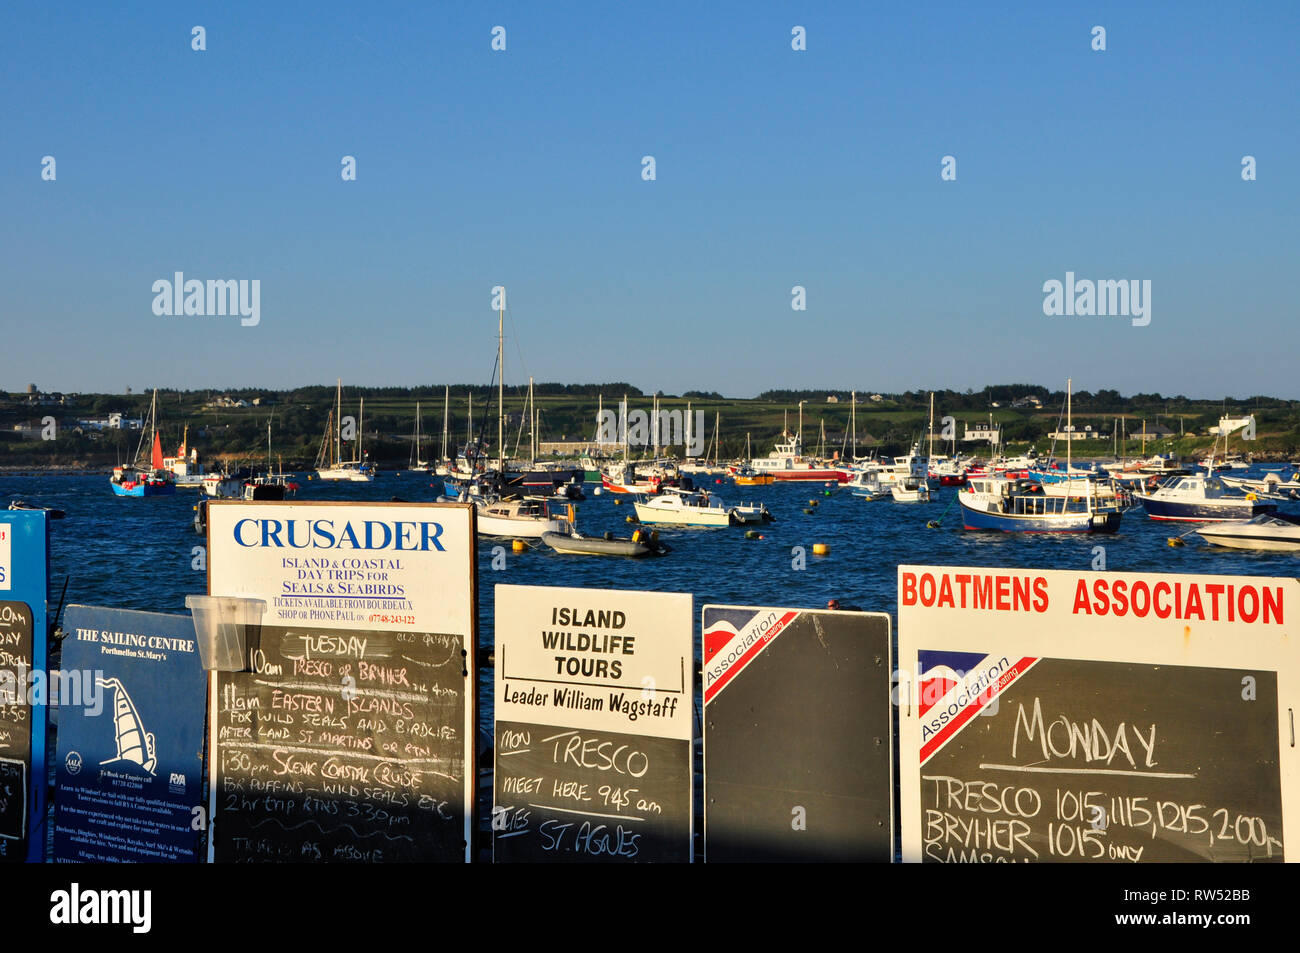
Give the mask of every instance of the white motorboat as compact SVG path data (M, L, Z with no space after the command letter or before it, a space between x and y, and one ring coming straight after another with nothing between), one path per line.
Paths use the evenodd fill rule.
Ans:
M930 489L926 479L909 476L890 485L889 491L894 501L904 503L930 502Z
M1300 550L1300 518L1273 513L1261 515L1244 522L1219 522L1195 531L1211 545L1237 549L1292 552Z
M775 519L763 503L758 503L747 503L732 505L731 510L732 522L739 525L758 524L771 522Z
M552 514L545 501L533 498L521 498L486 500L480 498L474 501L477 507L477 533L481 536L512 538L540 539L545 533L563 533L572 526L573 508L569 507L568 518L562 519Z
M221 499L239 499L242 495L242 489L245 477L239 474L222 473L207 473L202 480L201 487L204 493L209 497Z
M1276 510L1276 504L1260 501L1254 493L1243 496L1229 495L1218 478L1195 474L1169 477L1152 492L1134 491L1133 497L1141 503L1151 519L1162 520L1204 522L1228 520L1244 521Z
M890 487L880 484L877 468L871 466L856 470L848 485L852 494L869 500L879 500L891 497Z
M704 491L690 492L667 488L671 492L666 492L654 498L635 502L636 517L643 523L662 523L687 526L718 527L729 526L732 522L731 510Z
M1292 473L1289 479L1284 481L1276 472L1268 472L1262 480L1254 480L1245 478L1224 476L1218 477L1225 486L1244 492L1253 492L1260 496L1275 499L1293 499L1300 495L1300 471Z

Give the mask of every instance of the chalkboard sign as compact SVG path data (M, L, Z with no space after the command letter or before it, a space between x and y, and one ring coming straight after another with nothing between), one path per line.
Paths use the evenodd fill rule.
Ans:
M445 634L264 627L252 673L218 674L212 712L218 751L215 861L334 861L389 862L461 857L465 852L464 741L465 645L459 637Z
M0 601L0 760L0 851L0 859L25 860L24 849L13 850L13 845L25 842L27 817L27 768L31 760L32 723L29 674L32 666L33 633L31 608L24 602Z
M680 832L690 829L690 801L681 794L691 786L690 766L680 740L498 721L494 821L494 849L497 861L538 860L551 862L688 860L689 841L684 842Z
M351 862L462 861L469 858L474 809L473 759L475 700L469 662L475 647L473 508L461 505L381 504L213 503L209 512L210 593L263 598L269 605L245 673L215 673L209 694L210 770L213 821L209 855L217 862Z
M493 857L496 862L690 862L692 847L692 646L690 595L542 587L496 586L495 740Z
M921 651L921 753L922 850L925 862L1066 861L1071 862L1284 861L1284 850L1277 728L1277 682L1275 672L1136 664ZM992 704L951 732L945 729L980 699L980 679L1003 686Z
M33 835L43 824L46 809L45 750L47 678L47 633L46 600L48 571L47 514L43 511L5 511L0 511L0 862L42 861L44 857L43 837Z
M197 863L207 820L202 815L202 765L206 680L200 663L192 617L74 605L65 612L55 781L54 858L56 862L106 862Z
M1297 580L1244 577L899 566L900 746L904 859L927 862L1280 862L1289 858L1284 820L1300 807L1300 758L1294 746L1293 711L1300 706L1300 646L1292 619L1300 603Z
M26 826L26 799L27 763L22 760L7 758L0 758L0 839L12 841L20 840L25 836Z
M709 862L890 862L893 857L893 807L890 621L889 614L779 608L704 606L703 611L705 860Z

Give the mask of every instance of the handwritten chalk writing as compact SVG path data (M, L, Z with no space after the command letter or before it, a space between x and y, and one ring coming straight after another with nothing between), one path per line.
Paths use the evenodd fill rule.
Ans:
M934 782L934 806L990 814L1003 814L1013 817L1032 818L1039 814L1042 804L1041 796L1035 789L984 781L963 781L954 777L925 775L922 782Z
M642 777L649 769L649 759L643 752L632 750L628 744L620 744L594 737L584 738L576 731L565 737L559 737L554 741L552 758L556 762L570 763L579 767L626 774L635 777Z
M1127 727L1123 721L1109 734L1095 717L1090 723L1072 722L1064 713L1045 727L1040 699L1035 696L1031 716L1026 717L1024 703L1018 705L1012 748L1012 758L1016 757L1022 726L1025 732L1026 743L1034 741L1036 735L1040 743L1043 760L1083 758L1087 762L1099 761L1108 765L1120 754L1131 768L1137 769L1137 764L1129 744ZM1147 738L1135 726L1132 732L1145 768L1157 765L1154 757L1156 725L1151 723Z
M410 860L464 856L464 668L459 640L436 633L344 632L263 627L259 671L218 675L218 795L237 795L224 805L215 827L228 833L215 844L217 860ZM355 676L355 698L340 694L341 680ZM383 851L373 851L370 838L382 838Z

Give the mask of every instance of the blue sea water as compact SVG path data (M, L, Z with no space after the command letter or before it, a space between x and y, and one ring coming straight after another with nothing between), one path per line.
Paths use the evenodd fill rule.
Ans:
M1218 550L1189 535L1185 546L1169 547L1168 538L1188 532L1194 526L1151 521L1139 507L1126 512L1118 534L1105 536L978 533L963 531L954 488L942 488L928 505L863 501L845 489L814 483L739 488L726 483L711 488L728 503L762 500L777 520L758 529L762 539L747 539L744 528L658 530L672 550L666 557L638 560L560 555L541 545L516 555L506 541L481 540L478 548L479 648L492 649L495 585L507 584L629 589L692 593L696 612L709 603L821 608L832 598L858 609L896 614L897 567L901 564L1091 570L1103 546L1104 567L1112 571L1292 576L1300 569L1300 555ZM103 475L0 476L0 506L15 498L65 510L66 518L51 522L51 612L66 585L65 602L184 614L184 596L206 591L202 539L192 527L198 492L182 490L169 497L130 499L114 497ZM426 474L386 473L370 484L323 483L301 477L298 501L427 501L436 498L442 481ZM586 534L630 535L631 499L606 493L596 496L589 485L587 501L578 504L578 528ZM492 745L492 669L484 666L478 678L481 748ZM480 770L481 818L490 806L490 779ZM504 543L505 569L493 570L494 547ZM814 542L830 546L827 556L813 556ZM1300 504L1282 505L1283 512L1300 512Z
M777 520L760 529L763 539L747 539L743 528L659 530L673 552L663 558L634 560L556 554L542 544L520 555L504 547L505 569L492 570L494 541L479 542L479 647L492 647L494 588L500 584L617 588L693 593L696 613L707 603L824 607L831 598L865 610L896 613L896 567L909 564L1090 570L1102 546L1106 570L1289 576L1300 570L1298 555L1219 550L1190 535L1184 547L1169 547L1167 540L1194 527L1150 520L1139 507L1126 513L1119 532L1112 536L978 533L963 531L953 488L942 488L930 504L867 502L842 489L816 484L778 484L766 487L734 487L729 482L711 487L726 503L763 500ZM182 489L170 497L131 499L113 497L105 475L0 476L0 504L18 498L66 510L67 518L51 523L51 600L57 602L66 578L66 602L184 614L184 595L205 592L206 580L195 550L204 542L191 525L199 493ZM426 474L388 472L369 484L325 483L301 477L297 500L434 500L442 481ZM578 504L578 527L586 534L630 534L631 500L614 494L594 495L589 485L587 500ZM490 670L481 679L483 716L491 717ZM829 544L829 556L813 556L813 543ZM1300 512L1300 504L1283 505L1283 511ZM939 529L926 528L927 521L940 519Z

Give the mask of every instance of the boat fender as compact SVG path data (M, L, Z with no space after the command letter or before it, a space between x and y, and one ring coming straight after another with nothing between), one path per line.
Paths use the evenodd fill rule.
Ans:
M1253 501L1257 499L1256 493L1252 492L1246 493L1245 499L1249 501Z
M512 551L517 554L524 552L528 549L528 544L524 541L520 539L517 539L512 542Z

